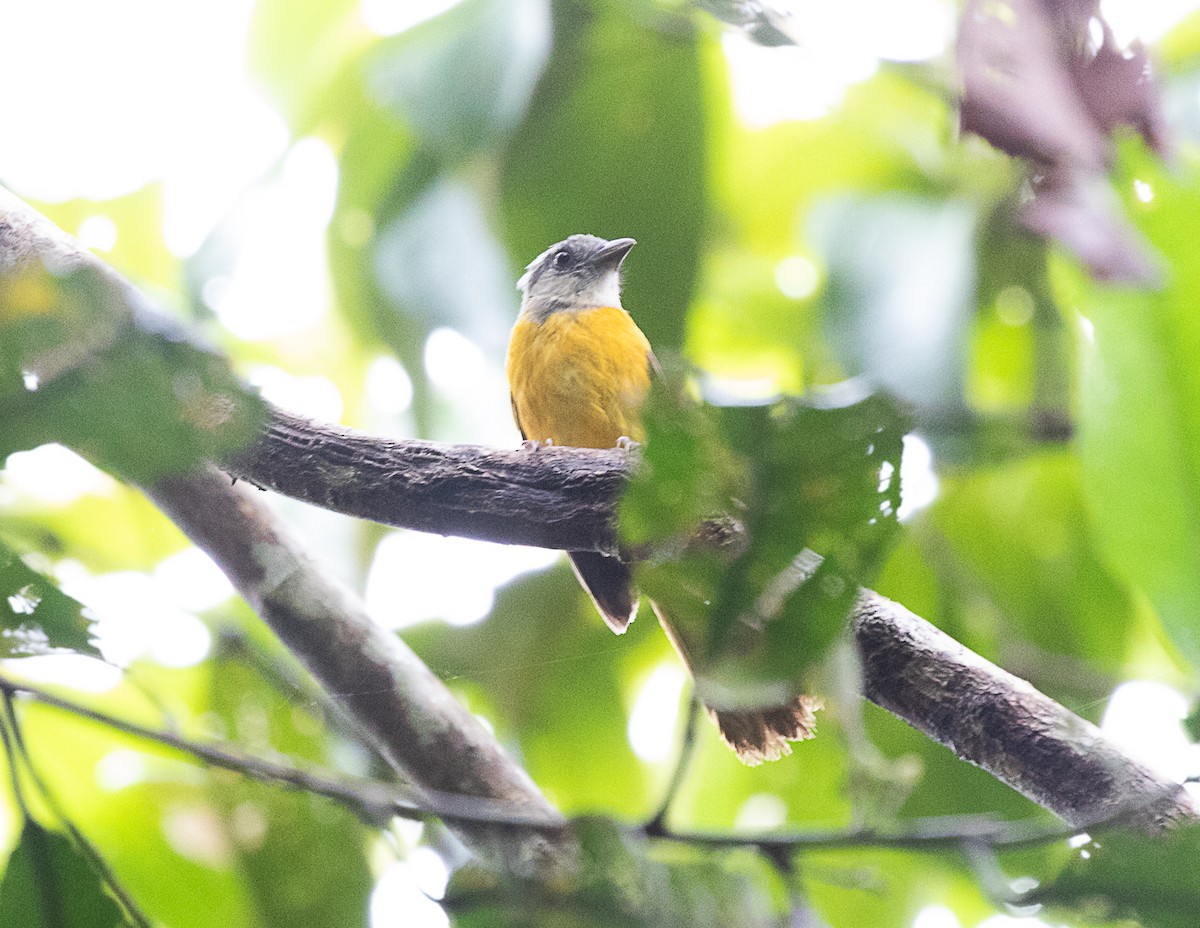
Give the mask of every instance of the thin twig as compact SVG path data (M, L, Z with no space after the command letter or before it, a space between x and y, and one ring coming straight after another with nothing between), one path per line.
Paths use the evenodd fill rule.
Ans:
M1002 821L989 816L976 817L915 819L906 826L891 830L860 828L750 835L670 830L648 835L644 826L631 826L630 830L651 837L713 848L734 847L754 847L768 853L801 848L833 849L863 847L919 849L958 848L968 841L1001 848L1035 845L1066 839L1080 833L1081 829L1060 823L1041 820Z
M1112 810L1087 822L1071 823L1041 819L999 820L990 815L932 817L912 820L903 827L888 830L857 827L838 831L788 832L757 836L665 830L651 836L644 826L631 826L629 830L647 836L711 847L753 846L769 854L779 850L812 847L824 849L871 846L905 849L957 848L969 851L1027 848L1086 834L1145 825L1145 807L1154 807L1162 800L1162 796L1148 795L1139 798L1138 804Z
M18 694L133 736L185 752L222 769L324 796L360 812L387 813L423 821L431 817L521 827L545 827L546 821L500 803L459 795L424 795L419 803L403 786L368 780L348 780L245 754L233 747L199 743L169 732L154 730L113 716L50 693L40 687L0 676L0 690L8 696ZM955 847L969 841L1007 848L1064 839L1079 833L1082 829L1044 820L1000 821L988 816L940 817L915 820L901 830L885 831L860 828L771 834L738 834L676 831L665 826L665 816L655 816L648 824L627 826L629 833L650 838L710 847L752 847L768 851L795 848L834 848L868 846L908 848ZM689 716L689 726L694 724L695 712Z
M22 694L40 702L133 736L157 743L192 755L214 766L324 796L349 806L369 820L378 821L392 815L419 820L435 816L449 821L467 821L521 827L543 827L562 824L502 803L467 795L422 791L419 802L412 790L400 785L371 780L348 780L247 754L231 746L200 743L170 732L148 728L82 705L51 693L39 687L0 676L0 690L8 694Z
M693 690L689 697L683 734L675 765L666 789L657 810L643 827L646 834L652 836L667 834L666 822L671 808L683 783L695 752L696 742L697 719L702 710Z

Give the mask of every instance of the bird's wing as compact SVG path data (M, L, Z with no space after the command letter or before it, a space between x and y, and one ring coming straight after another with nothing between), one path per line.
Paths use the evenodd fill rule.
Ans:
M510 400L512 411L514 421L523 440L529 438L521 422L515 397L510 391Z

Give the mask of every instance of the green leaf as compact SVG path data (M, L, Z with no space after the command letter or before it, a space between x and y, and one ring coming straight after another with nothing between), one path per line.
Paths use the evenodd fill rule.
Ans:
M24 551L37 551L51 558L67 556L79 561L94 573L133 569L149 570L164 558L179 551L188 544L187 539L137 490L115 483L107 492L86 494L66 506L36 503L15 507L0 518L0 538L6 539L12 548Z
M381 340L402 363L414 385L413 411L422 434L429 434L433 408L422 354L428 333L436 323L429 315L421 319L397 289L410 277L422 280L422 269L402 266L386 251L381 230L403 230L409 222L405 214L439 178L438 163L426 153L412 150L412 141L399 132L394 124L379 113L364 113L361 123L355 125L340 163L339 201L330 237L331 267L344 313L361 338ZM424 246L437 254L437 241L428 241ZM511 317L511 308L505 307L505 322ZM369 232L369 237L361 238L363 230Z
M139 286L151 292L160 289L168 292L178 285L178 262L166 246L162 235L163 187L162 183L150 183L128 194L105 200L75 199L52 203L37 202L32 204L49 219L65 231L80 235L87 220L99 216L112 222L117 232L115 243L104 251L103 259L129 279L138 281Z
M697 407L682 400L678 385L659 379L645 413L647 440L640 469L622 499L620 519L625 544L653 552L637 569L640 586L670 619L694 663L704 700L719 705L762 705L802 690L806 669L822 656L842 628L859 586L877 569L894 538L899 497L899 466L905 425L889 402L880 397L846 398L820 406L795 400L755 407Z
M828 200L845 201L849 190L861 198L902 191L926 204L951 195L956 174L965 179L959 186L975 193L1011 183L1012 169L997 157L974 150L969 157L956 142L944 95L885 66L871 79L850 87L842 104L824 118L787 120L763 128L747 126L738 118L728 97L731 74L724 54L712 54L705 59L708 94L709 181L718 234L708 237L702 282L687 321L687 357L700 367L726 378L773 379L784 389L799 392L808 384L833 382L843 377L819 331L820 284L825 272L813 243L813 214ZM785 282L798 268L803 286Z
M517 303L515 280L505 253L491 233L485 197L453 169L478 150L494 151L523 118L550 45L550 12L546 0L468 0L445 13L369 49L344 67L336 82L340 91L322 103L323 119L346 139L340 155L338 205L330 230L331 264L342 308L361 333L381 339L401 359L415 384L414 411L420 428L428 432L432 410L424 372L422 348L430 330L451 324L493 355L502 354Z
M623 493L620 511L621 538L630 546L639 547L692 531L701 520L721 513L728 504L729 490L737 484L743 463L738 455L724 443L721 423L714 411L692 402L679 378L672 373L656 380L642 413L648 439L643 449L638 473Z
M20 370L27 380L19 388L0 380L0 405L7 425L0 439L0 456L49 441L62 441L99 465L135 482L149 482L167 474L178 474L244 446L256 436L263 412L261 401L238 381L225 358L197 343L185 328L146 304L142 295L93 268L84 267L59 275L43 270L28 272L0 294L0 370Z
M1200 741L1200 706L1195 706L1182 723L1185 731L1191 741L1195 742Z
M339 107L347 137L339 157L337 203L328 238L331 273L342 311L360 338L374 336L390 344L413 373L419 375L421 340L397 324L397 314L390 306L387 315L379 310L386 301L376 276L374 255L378 232L428 186L437 168L434 164L414 164L413 141L396 120L366 99L358 64L342 82L347 88Z
M1200 370L1194 362L1195 346L1200 343L1200 240L1191 231L1200 208L1200 163L1195 158L1167 172L1145 157L1126 158L1124 187L1133 192L1135 177L1154 192L1150 203L1132 202L1129 206L1142 230L1173 267L1170 283L1160 292L1125 290L1094 284L1079 273L1060 268L1057 283L1086 320L1078 326L1081 367L1079 385L1079 448L1098 544L1116 571L1146 592L1171 637L1193 665L1200 665L1200 488Z
M945 105L945 96L884 67L871 79L851 87L841 105L823 119L785 121L762 129L746 127L730 113L712 127L722 135L713 168L723 217L733 225L734 239L757 253L781 258L805 236L805 229L796 226L823 203L853 190L868 196L886 196L902 190L924 202L949 194L954 171L960 171L982 189L998 185L1008 189L1013 172L1004 159L990 155L964 157L964 148L949 141L956 120ZM716 59L711 81L719 86L730 80L723 57Z
M1093 916L1108 918L1137 918L1142 928L1192 928L1200 907L1200 882L1196 878L1196 862L1200 857L1200 826L1179 827L1165 835L1150 836L1131 832L1108 832L1077 851L1077 855L1058 878L1036 894L1036 901L1054 905L1072 906Z
M31 821L27 821L17 846L10 857L0 887L0 928L111 928L129 923L86 860L64 836L47 831Z
M1070 705L1090 705L1100 710L1129 658L1130 643L1141 624L1136 604L1107 568L1090 533L1079 531L1088 518L1079 466L1073 455L1061 453L1039 455L1001 467L983 469L946 481L942 494L915 530L943 553L934 569L963 593L969 619L944 618L942 627L962 641Z
M1179 70L1188 69L1193 71L1200 60L1200 12L1193 12L1180 21L1157 45L1158 56L1171 68Z
M1017 225L1011 199L1005 199L981 222L977 237L977 318L967 373L966 396L972 410L987 414L1015 413L1020 425L1020 454L1029 446L1028 413L1070 421L1071 341L1047 278L1048 244ZM988 435L978 424L965 435L960 423L951 423L948 429L926 426L930 436L939 439L940 452L975 462L986 456Z
M494 143L515 128L522 120L550 48L550 13L548 0L465 0L450 10L380 44L367 75L376 99L388 107L411 127L426 147L451 163Z
M60 652L73 652L100 657L92 636L93 623L85 614L83 605L64 594L47 578L31 569L10 549L0 542L0 657L23 657Z
M208 928L212 925L258 926L241 874L231 868L230 837L213 800L229 787L233 774L210 768L169 748L127 735L54 708L29 701L21 713L31 754L51 792L68 803L73 823L83 831L138 904L160 924L178 928ZM144 662L134 685L126 681L114 690L86 701L98 709L154 727L162 725L160 713L147 706L147 694L171 706L172 724L201 741L213 737L216 722L204 697L209 667L167 668Z
M571 233L592 233L608 238L632 235L640 244L626 264L624 302L660 354L677 348L682 342L684 314L694 287L707 218L704 90L700 64L700 43L689 19L632 4L594 4L571 0L556 0L554 7L554 46L528 115L506 149L500 177L501 221L498 226L513 258L522 265Z

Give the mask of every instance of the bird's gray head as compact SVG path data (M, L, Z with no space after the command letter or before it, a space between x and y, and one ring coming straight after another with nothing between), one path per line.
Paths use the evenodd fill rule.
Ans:
M517 284L523 293L522 310L542 319L553 312L585 309L603 306L620 306L620 270L623 260L636 243L633 238L621 238L610 241L588 234L576 234L552 246L531 262Z

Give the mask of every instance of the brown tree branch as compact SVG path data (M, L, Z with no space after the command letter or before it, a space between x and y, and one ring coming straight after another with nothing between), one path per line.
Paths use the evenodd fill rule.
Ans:
M372 621L358 597L312 560L252 489L232 486L230 478L214 468L199 474L164 479L144 490L152 501L219 565L247 602L300 660L392 766L420 789L491 799L544 821L563 821L525 772L402 640ZM566 847L556 847L551 833L514 835L511 830L462 823L457 830L483 855L525 873L544 872Z
M613 508L631 466L627 452L556 448L530 452L381 439L274 410L260 442L240 456L229 470L250 481L335 510L400 527L482 538L497 542L613 552ZM1020 679L1000 669L895 602L864 589L851 618L862 663L863 695L1075 826L1122 819L1153 826L1197 815L1189 792L1120 752L1098 729Z
M424 785L532 804L545 803L520 770L491 741L473 730L474 721L398 640L372 626L350 594L321 575L248 494L234 493L216 473L161 482L150 494L228 571L241 592L393 761ZM615 548L612 509L629 467L624 453L558 449L524 453L383 439L273 411L259 443L224 465L249 481L336 510L398 526L505 542L610 552ZM1198 814L1188 792L1123 754L1089 723L962 646L898 604L865 590L851 615L868 697L1075 826L1120 818L1146 826L1163 826ZM0 275L12 237L4 223L14 209L61 249L62 233L41 231L49 223L0 191Z
M1188 790L1126 755L1096 727L1016 677L979 656L903 606L865 589L854 607L851 621L862 662L864 696L983 769L1076 827L1117 821L1155 830L1197 817L1197 809Z
M315 422L272 407L259 442L221 465L224 470L255 485L335 511L395 527L482 539L501 543L617 553L612 511L628 476L628 452L616 449L604 451L549 447L530 452L371 436L345 427Z

